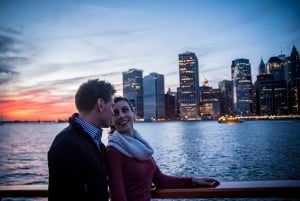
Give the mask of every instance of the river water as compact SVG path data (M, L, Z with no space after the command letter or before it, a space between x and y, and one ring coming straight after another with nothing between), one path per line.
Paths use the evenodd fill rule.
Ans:
M194 121L190 122L180 121L173 122L139 123L135 123L135 127L152 146L155 150L154 157L158 165L163 172L169 174L182 176L213 177L221 181L280 180L287 180L300 179L300 120L260 120L258 121L245 121L244 123L228 124L220 124L215 121ZM0 184L12 185L15 184L48 184L47 152L52 141L58 132L68 125L64 123L6 123L0 127ZM105 128L102 141L107 144L107 130Z

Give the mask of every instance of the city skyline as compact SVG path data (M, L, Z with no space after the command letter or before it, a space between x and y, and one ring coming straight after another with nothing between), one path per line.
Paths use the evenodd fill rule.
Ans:
M0 114L7 120L54 120L67 118L71 113L76 111L73 98L76 90L80 84L88 79L97 78L109 81L116 86L118 93L122 95L122 73L131 68L136 68L144 71L144 76L152 72L156 72L165 75L165 89L170 88L174 92L179 85L178 55L186 51L196 52L199 62L199 86L206 78L212 87L216 88L219 81L230 78L230 67L232 60L239 58L250 59L253 81L255 81L261 57L266 63L270 57L282 54L290 55L293 45L299 48L300 44L300 15L298 11L300 7L300 2L295 0L283 1L237 1L233 0L225 1L162 1L155 3L148 1L129 2L117 1L56 1L42 2L34 0L23 1L11 0L0 0L0 7L1 15L0 22L0 95Z

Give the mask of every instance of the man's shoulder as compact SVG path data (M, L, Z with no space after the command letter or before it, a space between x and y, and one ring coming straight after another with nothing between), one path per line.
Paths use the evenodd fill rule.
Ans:
M78 132L69 127L66 127L66 128L59 132L55 137L48 151L48 155L53 157L59 155L66 155L71 153L75 151L76 150L78 150L81 145L82 140L80 140L75 136L78 136L79 135L75 133Z
M65 128L56 135L52 143L52 146L65 146L65 145L74 143L76 141L76 137L73 136L76 136L76 131L69 126Z
M69 126L67 127L62 130L55 136L55 140L58 139L60 139L69 138L72 133L74 133L74 129L71 128L73 127Z

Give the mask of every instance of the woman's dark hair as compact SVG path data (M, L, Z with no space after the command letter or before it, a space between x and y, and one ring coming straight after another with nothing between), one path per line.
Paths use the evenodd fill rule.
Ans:
M124 101L127 102L130 107L131 111L133 111L133 106L132 106L127 98L120 96L116 96L114 99L114 103L116 103L120 101Z
M109 102L116 91L113 86L109 83L101 80L95 79L93 80L89 80L85 83L81 84L81 85L77 91L75 97L75 104L79 112L84 111L88 111L92 110L97 102L98 99L101 98L103 99L105 103Z

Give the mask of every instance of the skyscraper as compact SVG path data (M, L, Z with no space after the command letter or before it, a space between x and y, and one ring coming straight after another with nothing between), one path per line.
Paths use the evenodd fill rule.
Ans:
M292 50L290 58L289 56L290 60L291 77L293 79L300 78L300 59L299 54L297 49L294 44Z
M259 74L255 83L255 95L256 105L255 110L256 108L256 114L261 115L283 115L288 114L287 95L286 81L284 80L274 80L274 74L269 73L269 74L265 73L267 74Z
M179 92L179 96L178 100L179 102L180 118L182 120L193 120L198 119L199 115L199 78L198 59L196 55L192 52L187 51L179 55L179 85L180 83L178 94Z
M251 69L251 65L248 59L239 58L241 59L232 60L231 71L233 87L233 110L235 114L244 115L242 114L247 115L252 114L253 109L252 90L252 82Z
M291 114L300 114L300 57L295 45L294 45L292 49L291 56L289 57L290 63L289 70L290 68L290 79L288 79L288 84L289 104L289 110Z
M143 106L143 72L142 70L134 69L129 69L128 71L124 72L123 73L123 96L127 98L134 109L136 115L136 119L142 119L144 115Z
M216 118L220 116L220 90L218 89L214 89L208 85L208 80L203 81L203 85L199 87L199 96L200 94L199 108L201 119L205 120L214 119L218 119Z
M232 86L232 80L224 80L219 82L220 96L220 110L221 115L228 115L233 113L233 108L232 103L233 105Z
M144 120L147 121L155 120L164 118L165 116L165 107L164 102L165 104L164 97L164 76L160 74L156 73L150 73L149 75L145 76L143 81L144 91Z
M177 119L177 93L175 92L171 92L171 91L170 87L165 95L165 114L166 120L173 120Z

